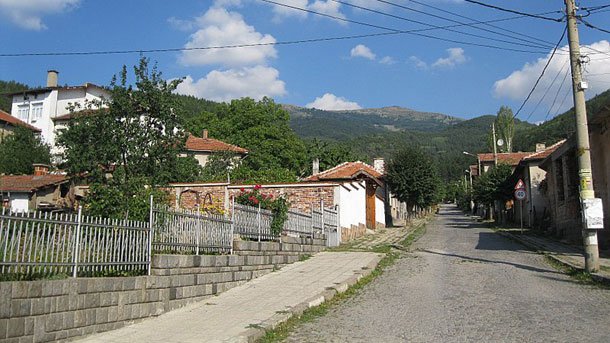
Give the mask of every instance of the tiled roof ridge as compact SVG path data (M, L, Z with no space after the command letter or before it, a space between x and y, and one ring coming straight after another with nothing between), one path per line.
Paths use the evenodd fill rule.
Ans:
M566 141L566 139L563 139L555 143L541 151L535 152L523 158L524 159L531 159L536 158L536 155L539 155L551 150L553 151Z
M249 151L246 149L233 144L227 143L223 141L214 138L206 137L208 138L198 137L189 132L189 136L187 137L187 141L188 143L188 139L194 139L200 141L204 141L204 143L217 143L226 147L228 149L222 149L220 150L232 151L237 152L246 153ZM197 149L186 146L187 150L197 150ZM210 148L209 151L217 151L215 150ZM201 150L207 150L205 149L198 149Z
M374 167L364 162L357 160L359 161L350 161L344 162L336 166L321 172L312 175L304 179L305 180L311 180L320 179L326 175L331 174L347 166L354 165L362 165L362 167L369 168L374 171L377 172Z

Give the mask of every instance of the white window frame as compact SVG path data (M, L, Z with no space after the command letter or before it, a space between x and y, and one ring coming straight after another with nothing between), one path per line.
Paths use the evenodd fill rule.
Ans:
M31 115L31 120L32 122L36 122L38 120L42 119L43 106L43 102L36 102L38 103L33 103L32 102L30 111Z
M17 106L17 118L27 123L28 121L29 123L30 104L22 104Z

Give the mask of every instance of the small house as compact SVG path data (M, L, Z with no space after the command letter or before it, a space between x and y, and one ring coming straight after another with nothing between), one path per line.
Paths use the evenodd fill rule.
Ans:
M4 175L0 176L0 197L2 200L2 206L14 212L29 212L37 210L48 210L61 209L69 207L70 179L64 175L52 175L48 173L49 166L36 163L34 175Z

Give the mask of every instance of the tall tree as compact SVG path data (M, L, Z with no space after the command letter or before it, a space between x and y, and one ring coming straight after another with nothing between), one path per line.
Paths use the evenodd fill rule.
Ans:
M425 207L431 206L438 200L440 181L435 166L430 158L418 149L407 147L400 150L388 163L386 174L386 181L392 193L401 201L407 204L408 211L411 211L414 206Z
M176 97L172 94L181 80L165 81L155 66L149 67L149 59L141 58L139 65L134 67L135 82L133 86L128 83L126 66L117 77L113 77L110 87L111 98L89 103L84 108L72 108L74 119L66 130L59 135L59 143L63 147L66 165L71 173L92 177L96 185L92 188L91 201L98 201L94 204L90 204L89 209L122 217L135 208L141 208L141 203L147 201L138 197L146 194L146 186L158 186L188 175L194 164L183 162L178 155L183 150L186 134L182 127L182 111ZM97 194L116 195L125 199L137 198L141 201L137 204L118 201L113 202ZM114 170L112 179L103 176L106 170Z
M508 153L512 152L513 148L513 139L515 131L515 127L514 116L512 111L513 110L506 106L502 106L497 113L497 116L495 121L495 125L497 133L497 139L501 139L505 142L503 145L498 147L499 151Z
M12 134L0 139L0 174L33 174L33 163L50 164L51 155L49 146L45 144L29 130L25 128L18 127Z

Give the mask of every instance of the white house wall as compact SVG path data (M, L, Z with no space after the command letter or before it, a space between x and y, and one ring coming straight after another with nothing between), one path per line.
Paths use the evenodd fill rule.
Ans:
M375 219L377 223L382 223L380 224L386 225L385 220L385 208L384 201L376 197L375 200Z
M29 195L26 193L11 193L9 199L9 200L11 211L16 212L28 212L29 210Z
M366 224L366 189L364 181L359 182L345 183L339 188L340 197L340 222L342 227L349 227L352 225Z

